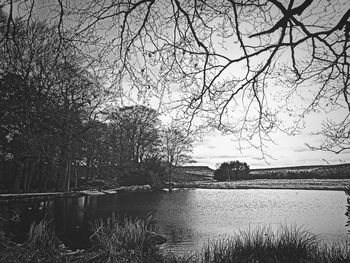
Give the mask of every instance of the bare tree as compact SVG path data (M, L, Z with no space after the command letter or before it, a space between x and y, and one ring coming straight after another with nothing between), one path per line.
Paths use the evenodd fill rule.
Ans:
M113 132L112 136L116 137L114 141L118 145L114 145L115 149L113 155L119 159L117 162L118 166L122 167L135 166L139 166L145 162L146 160L158 155L159 137L159 130L160 122L158 118L159 114L154 110L140 105L132 106L120 108L113 110L109 116Z
M88 51L92 59L109 64L110 83L117 85L118 90L130 94L123 87L130 86L143 96L154 96L163 102L164 107L180 110L179 118L187 120L191 127L204 122L209 126L215 127L226 133L235 133L238 139L260 149L264 155L266 142L271 140L270 134L279 130L294 134L301 126L305 115L316 110L333 111L343 107L347 113L339 123L326 123L320 134L324 135L326 142L317 148L338 152L349 149L349 72L350 68L348 55L350 23L350 3L346 0L327 1L299 0L229 0L215 1L193 0L189 1L173 0L154 0L84 1L76 3L59 0L43 7L61 36L61 41L72 41L84 52ZM5 6L9 12L8 25L12 23L13 17L19 14L29 20L36 15L35 1L28 3L6 1ZM73 32L69 38L63 35L64 31Z
M162 151L165 160L167 164L171 167L181 165L185 163L188 163L191 159L190 155L189 155L192 151L192 146L194 139L184 131L177 127L173 125L162 130Z
M193 139L187 132L173 124L167 127L162 130L162 143L161 152L166 165L166 171L169 184L171 181L172 176L177 166L187 163L191 161L190 153L192 152L192 147Z

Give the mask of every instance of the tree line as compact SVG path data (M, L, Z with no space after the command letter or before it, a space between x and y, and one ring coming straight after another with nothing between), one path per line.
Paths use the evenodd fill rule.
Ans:
M152 108L140 105L120 106L116 103L108 103L110 91L106 89L102 74L85 59L83 54L70 43L61 40L58 31L39 20L28 23L18 18L11 22L4 12L0 12L0 61L1 65L0 70L0 180L3 188L14 192L27 191L44 191L51 189L67 191L79 185L79 178L83 177L87 180L97 176L116 178L120 184L143 183L154 183L159 182L164 173L168 173L172 166L186 160L191 149L191 139L182 131L174 126L165 127L161 124L158 112Z

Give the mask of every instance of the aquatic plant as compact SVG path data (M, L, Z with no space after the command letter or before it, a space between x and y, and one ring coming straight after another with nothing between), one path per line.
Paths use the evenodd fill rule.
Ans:
M336 262L341 263L350 262L350 253L345 245L335 244L333 246L325 245L321 245L319 240L315 235L304 229L295 227L281 227L276 233L267 228L248 229L244 231L240 231L234 236L225 238L225 237L210 241L198 252L179 257L172 255L168 257L166 262L177 263L193 263L197 262L206 263L272 263L329 263Z
M110 262L157 262L161 260L161 256L159 250L158 245L166 241L160 236L154 233L150 221L150 217L146 220L126 218L121 220L113 214L111 217L105 220L99 219L92 224L93 234L90 238L101 253L101 257Z

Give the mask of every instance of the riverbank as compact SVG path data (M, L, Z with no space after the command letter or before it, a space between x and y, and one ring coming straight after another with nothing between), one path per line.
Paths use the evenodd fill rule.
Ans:
M244 180L225 182L201 181L171 183L172 188L192 188L215 189L280 189L303 190L323 190L344 191L350 184L350 179L255 179L251 180ZM96 190L96 189L81 190L68 192L57 192L35 193L4 194L0 194L0 203L14 201L37 200L45 200L49 199L70 197L98 195L115 194L126 192L149 192L155 190L149 185L141 185L139 186L124 186L116 188Z
M201 181L178 183L174 183L172 187L179 188L193 188L216 189L281 189L304 190L327 190L342 191L346 189L350 184L350 179L255 179L251 180L245 180L225 182L211 182Z
M68 192L57 192L35 193L28 193L6 194L0 194L0 203L3 203L15 201L41 200L45 200L58 198L62 198L82 196L100 195L111 194L116 194L126 192L149 192L155 190L149 185L141 185L139 186L123 186L121 187L103 190L98 190L94 189L88 190L80 190Z

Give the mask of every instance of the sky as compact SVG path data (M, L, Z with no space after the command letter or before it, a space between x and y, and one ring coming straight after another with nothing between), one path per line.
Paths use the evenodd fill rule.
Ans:
M225 136L220 133L215 131L203 136L202 140L195 143L193 149L192 158L196 163L187 165L208 166L215 169L221 162L238 160L242 162L247 162L251 169L273 167L299 166L308 165L322 165L333 164L350 163L350 151L346 151L338 154L331 152L311 150L306 144L307 143L312 146L316 146L320 144L324 138L311 134L321 128L321 123L327 116L323 113L315 113L306 117L305 122L305 127L300 134L293 136L289 136L280 132L272 135L273 143L267 144L266 151L271 157L262 158L262 154L259 150L251 148L240 151L238 148L238 143L234 140L234 136ZM346 112L337 112L339 117ZM335 118L334 116L328 116Z
M350 162L350 152L347 152L336 154L330 152L318 151L312 151L305 144L305 142L313 142L317 143L319 140L313 136L306 133L305 132L300 135L292 136L293 137L281 135L275 141L275 145L271 143L271 146L267 148L268 153L270 154L272 158L266 157L266 160L262 159L261 154L257 149L245 149L240 152L235 141L232 140L232 136L224 136L217 132L210 135L204 136L203 141L195 143L192 155L193 160L197 163L188 165L208 166L214 169L222 162L229 161L238 160L242 162L247 162L251 169L273 167L299 166L308 165L321 165L346 163Z

